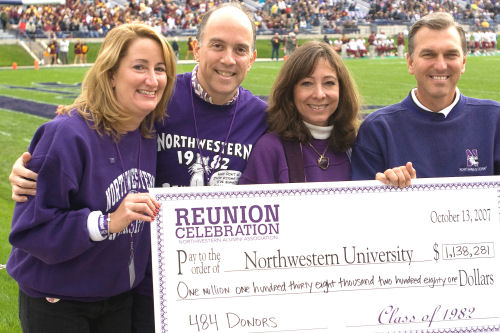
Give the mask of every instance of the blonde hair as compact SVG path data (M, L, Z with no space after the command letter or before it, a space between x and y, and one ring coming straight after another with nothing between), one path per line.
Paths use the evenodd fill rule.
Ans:
M114 28L108 33L102 45L94 64L86 74L82 84L82 91L72 104L62 108L61 113L69 113L74 109L86 119L93 123L93 128L99 133L103 132L118 140L126 131L119 125L130 118L117 100L112 85L112 76L118 70L121 60L125 57L130 46L133 41L140 38L149 38L159 43L162 49L164 61L166 68L167 83L161 99L155 109L143 119L140 125L142 135L146 137L152 137L155 122L161 120L166 114L166 107L173 90L176 74L175 59L173 51L164 37L147 25L139 23L122 24Z

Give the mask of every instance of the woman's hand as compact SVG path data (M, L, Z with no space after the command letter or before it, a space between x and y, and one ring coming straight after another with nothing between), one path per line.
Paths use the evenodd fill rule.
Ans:
M118 233L125 229L131 223L136 220L148 222L152 222L159 211L160 204L147 193L129 193L122 201L118 209L111 214L111 221L109 227L109 233Z

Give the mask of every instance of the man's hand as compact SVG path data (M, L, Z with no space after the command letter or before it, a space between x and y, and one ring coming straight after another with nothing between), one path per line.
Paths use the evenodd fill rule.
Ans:
M26 168L26 164L31 160L31 153L25 152L16 160L12 168L9 178L12 188L12 199L17 202L23 202L27 201L28 197L26 196L34 196L36 193L36 182L38 174Z
M405 166L395 167L391 169L387 169L384 173L377 173L375 179L380 181L387 185L391 185L395 187L403 188L411 185L411 179L416 179L416 171L413 167L411 162L407 162Z

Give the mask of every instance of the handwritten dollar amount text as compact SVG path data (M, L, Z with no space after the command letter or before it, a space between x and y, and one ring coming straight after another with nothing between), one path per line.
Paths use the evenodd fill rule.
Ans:
M494 244L490 242L485 242L483 243L475 243L453 244L442 244L441 253L439 250L439 245L435 242L433 247L434 251L434 260L438 261L442 257L443 260L465 259L484 258L494 258Z

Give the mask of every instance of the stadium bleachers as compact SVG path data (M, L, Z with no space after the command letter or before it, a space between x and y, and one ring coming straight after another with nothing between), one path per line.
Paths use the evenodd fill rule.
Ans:
M470 0L448 0L444 1L420 0L316 0L312 1L298 0L240 0L254 13L259 35L270 35L276 32L285 35L291 32L306 34L365 34L375 30L377 26L398 25L409 26L420 17L432 11L444 10L452 13L458 21L469 26L471 31L486 29L496 31L500 22L500 0L484 0L479 2ZM96 0L92 1L66 1L65 5L49 5L45 4L26 6L0 5L0 22L11 38L15 36L19 38L51 38L55 37L94 38L102 38L112 28L118 24L139 20L151 25L167 36L195 36L202 14L223 0L211 0L207 1L191 0L185 1L171 0Z

